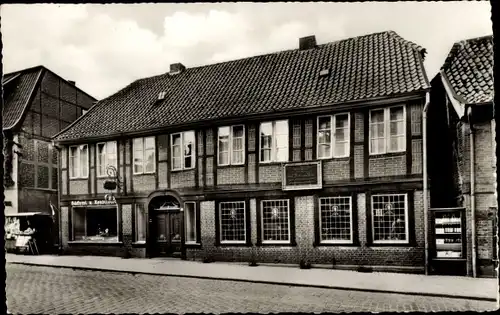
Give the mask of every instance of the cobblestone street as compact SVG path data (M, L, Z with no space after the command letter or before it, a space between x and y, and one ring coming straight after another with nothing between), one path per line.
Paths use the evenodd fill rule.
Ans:
M27 266L12 264L6 264L7 275L6 288L8 310L13 313L164 313L209 312L213 313L236 312L253 312L257 313L280 312L335 312L374 311L482 311L496 309L496 303L480 301L405 295L282 286L225 281L119 273L77 270L58 268Z

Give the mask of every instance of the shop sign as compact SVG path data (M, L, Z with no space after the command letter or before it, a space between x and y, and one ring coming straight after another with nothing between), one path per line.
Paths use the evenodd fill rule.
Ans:
M293 190L316 189L322 189L322 168L321 161L316 161L314 162L288 163L283 166L283 190Z
M75 201L71 201L71 206L90 206L109 205L116 205L116 201L114 200L104 200L100 199L102 200L93 200Z

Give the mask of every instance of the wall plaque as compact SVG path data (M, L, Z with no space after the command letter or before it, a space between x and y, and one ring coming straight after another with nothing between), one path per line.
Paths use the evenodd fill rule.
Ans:
M291 163L283 165L283 181L282 190L294 190L317 189L322 189L322 166L321 161L316 161L314 162L309 162Z

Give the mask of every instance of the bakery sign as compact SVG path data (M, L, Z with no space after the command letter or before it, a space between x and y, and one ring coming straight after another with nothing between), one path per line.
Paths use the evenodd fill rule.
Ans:
M81 200L75 201L71 201L71 206L93 206L112 205L116 205L116 201L114 200L105 200L99 199L101 200L89 200L79 201Z
M317 189L322 189L322 166L321 161L316 161L314 162L310 162L288 163L283 166L283 173L282 190L294 190Z

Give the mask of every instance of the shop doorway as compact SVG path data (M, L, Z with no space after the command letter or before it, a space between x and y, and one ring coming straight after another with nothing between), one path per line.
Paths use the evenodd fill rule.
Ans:
M155 197L151 202L149 206L150 216L150 245L151 257L181 257L182 249L182 241L183 225L182 214L179 201L175 197L169 196L163 196L161 197Z

